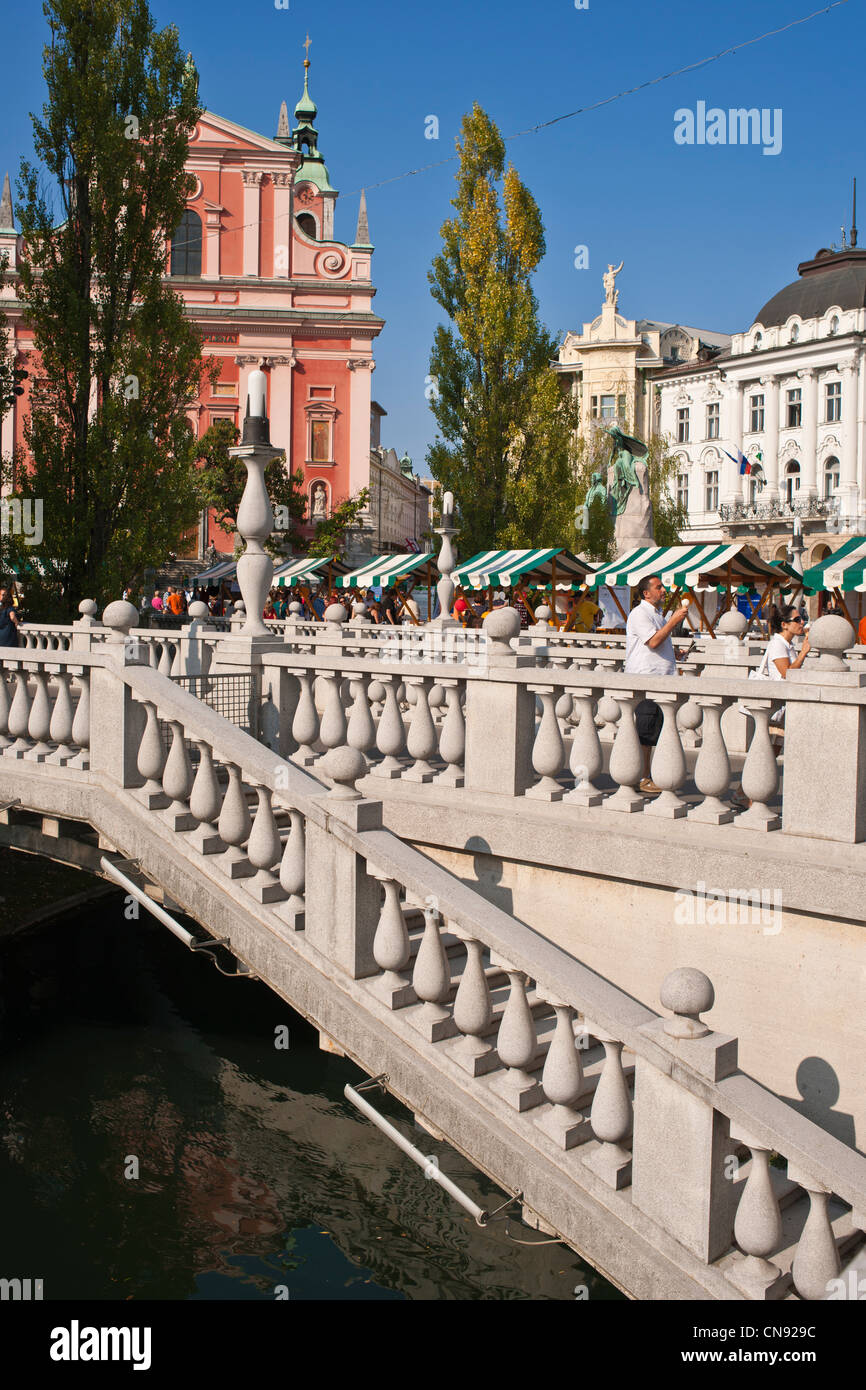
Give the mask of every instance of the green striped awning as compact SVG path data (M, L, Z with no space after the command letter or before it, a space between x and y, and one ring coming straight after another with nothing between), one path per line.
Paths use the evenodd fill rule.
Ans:
M842 591L866 592L866 536L855 536L824 560L804 571L803 582L811 591L838 589Z
M275 568L272 582L275 587L292 587L303 584L316 584L327 582L329 570L332 576L345 573L347 569L346 563L338 557L308 557L289 560Z
M730 579L732 584L800 581L800 576L787 565L764 561L755 549L743 543L730 544L715 543L666 547L646 546L635 547L613 562L590 572L587 583L591 586L618 585L632 586L647 575L658 574L667 587L690 588L699 583L702 576L714 576L717 582Z
M542 586L551 582L555 566L557 589L561 580L568 585L584 583L590 571L589 566L565 548L537 548L532 549L492 550L480 552L458 566L452 573L451 578L455 584L468 589L484 589L492 586L507 587L517 584Z
M397 554L385 554L368 561L364 566L340 576L336 581L337 587L348 589L390 585L409 575L426 568L428 562L433 561L435 566L435 555L431 552L410 552Z
M195 585L204 585L215 584L223 580L235 577L237 565L235 559L222 561L195 577Z

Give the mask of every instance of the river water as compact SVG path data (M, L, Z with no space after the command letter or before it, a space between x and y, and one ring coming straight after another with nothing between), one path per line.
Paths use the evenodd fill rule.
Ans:
M0 1277L43 1279L45 1299L295 1300L490 1299L618 1299L617 1291L561 1244L523 1246L511 1240L501 1219L483 1230L343 1098L343 1086L364 1079L350 1061L319 1051L317 1033L260 982L227 979L150 919L127 921L120 893L64 920L9 940L0 947L0 1225L3 1253ZM427 1136L396 1101L376 1093L375 1105L482 1205L492 1210L505 1196L449 1147ZM522 1240L541 1239L518 1223L510 1228Z

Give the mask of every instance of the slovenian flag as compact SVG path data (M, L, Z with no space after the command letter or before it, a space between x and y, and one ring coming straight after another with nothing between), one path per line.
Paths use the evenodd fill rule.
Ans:
M725 450L722 451L739 467L739 472L741 476L750 474L752 469L751 463L742 452L738 448L736 457Z

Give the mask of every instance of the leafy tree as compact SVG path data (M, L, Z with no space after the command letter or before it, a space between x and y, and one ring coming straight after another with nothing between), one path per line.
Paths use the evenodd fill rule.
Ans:
M21 292L44 377L25 433L32 458L30 488L43 501L45 539L38 555L54 612L73 613L81 597L113 598L151 564L158 564L196 518L195 442L184 409L199 391L204 373L200 342L177 297L165 283L165 242L179 222L193 183L184 170L190 132L201 112L195 68L183 57L173 25L157 32L145 0L45 0L43 8L52 33L42 64L49 94L41 116L32 116L35 152L43 170L21 161L18 214L27 252L21 271Z
M240 434L233 421L222 419L214 422L199 439L196 448L200 469L198 477L201 506L215 509L217 524L228 535L236 531L236 518L247 479L247 469L243 460L229 457L228 450L237 444ZM277 535L266 542L266 547L275 557L281 553L285 542L298 547L302 540L298 527L305 521L306 503L302 489L304 480L303 470L287 473L285 454L280 454L265 468L265 482L274 510Z
M539 323L531 278L546 250L539 208L511 164L506 171L504 143L494 123L477 103L463 121L457 148L460 159L453 216L441 226L443 246L428 275L432 294L450 321L437 327L430 359L431 407L441 433L426 455L434 478L455 494L459 507L459 542L464 555L495 545L524 546L563 542L571 533L575 497L570 448L578 413L549 369L557 345Z
M344 547L348 532L354 527L360 514L365 511L369 501L369 488L363 487L357 495L346 499L337 504L329 518L317 524L314 538L308 548L308 555L312 557L324 557L340 553Z
M14 402L14 390L16 383L13 375L14 367L14 359L8 348L7 331L7 316L0 310L0 423ZM4 252L0 257L0 284L4 280L8 265L8 254Z
M677 500L674 490L678 464L677 457L672 451L672 442L669 435L653 435L648 442L648 452L645 460L648 471L649 491L653 509L655 541L658 546L666 547L680 544L681 532L689 526L688 512Z

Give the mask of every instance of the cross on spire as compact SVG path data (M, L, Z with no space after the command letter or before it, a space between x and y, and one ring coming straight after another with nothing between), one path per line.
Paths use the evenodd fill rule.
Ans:
M302 45L305 49L305 65L307 68L310 64L309 55L309 50L312 41L307 33L305 41Z

